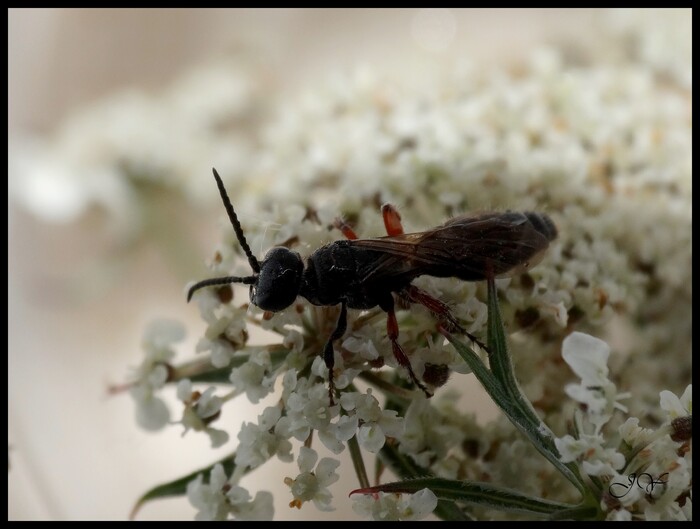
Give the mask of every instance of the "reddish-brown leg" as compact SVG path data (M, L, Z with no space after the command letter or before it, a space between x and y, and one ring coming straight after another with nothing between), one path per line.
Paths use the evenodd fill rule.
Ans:
M429 293L413 285L410 285L398 293L403 297L413 303L417 303L421 304L430 310L450 332L458 332L467 336L474 343L484 350L489 351L488 347L473 335L463 328L452 314L449 308L446 304L430 295Z
M393 353L398 363L407 370L411 379L425 394L429 399L433 395L417 377L412 368L410 361L401 347L398 342L399 328L395 313L393 297L390 295L388 299L379 306L387 312L387 334L392 346Z
M335 227L341 231L346 238L350 240L354 240L359 238L352 228L340 218L336 218L333 223Z
M382 206L381 210L386 231L389 236L394 236L404 234L400 215L395 207L388 203ZM347 239L351 240L355 240L359 238L355 231L341 218L337 217L334 221L334 227L340 230Z
M397 210L393 205L386 203L381 208L384 223L386 231L389 236L396 236L404 233L400 215Z

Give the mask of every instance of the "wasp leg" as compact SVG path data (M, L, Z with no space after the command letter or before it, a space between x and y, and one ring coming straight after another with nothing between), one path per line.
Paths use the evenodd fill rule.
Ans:
M389 295L387 299L379 305L387 314L387 334L392 346L393 353L398 363L405 368L406 368L412 380L425 394L429 399L433 395L417 377L414 372L411 366L410 361L397 341L399 332L398 324L395 313L393 296Z
M334 395L335 389L333 376L334 360L334 353L333 342L342 337L346 330L347 326L347 307L344 301L341 305L341 311L335 329L329 338L323 350L323 358L326 366L329 372L329 391L330 405L334 406Z
M381 208L384 223L386 231L389 236L396 236L404 233L403 227L401 221L401 217L396 208L392 204L386 203Z
M486 345L461 326L446 304L430 295L430 294L414 285L410 285L400 291L399 295L403 298L413 303L418 303L424 306L434 314L446 328L449 332L457 332L465 335L474 343L482 349L486 351L490 351Z
M401 217L397 210L393 205L386 203L381 207L384 224L386 231L389 236L394 236L403 234L404 232L401 222ZM355 231L343 220L340 218L336 218L333 223L334 227L340 230L347 239L351 240L355 240L359 238Z
M333 223L334 227L340 230L346 238L350 240L354 240L359 238L355 231L344 221L339 217L335 219Z

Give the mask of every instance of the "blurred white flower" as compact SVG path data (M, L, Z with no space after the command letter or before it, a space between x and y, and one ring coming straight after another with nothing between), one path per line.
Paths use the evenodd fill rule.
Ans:
M187 495L190 502L198 511L195 517L196 521L208 521L233 519L242 520L272 520L274 513L273 499L271 493L264 491L257 492L255 499L251 500L249 492L229 480L222 465L217 463L211 470L208 483L204 483L204 478L201 473L187 485Z
M555 438L555 444L561 455L561 461L565 463L577 461L581 463L583 471L588 475L599 476L610 475L623 468L625 461L625 456L613 448L608 448L604 437L600 435L579 434L578 439L570 435L566 435L560 438Z
M444 459L454 446L459 446L464 438L464 432L444 414L438 414L427 399L418 397L411 402L405 413L404 422L404 430L400 437L399 450L403 453L410 455L419 465L428 467L431 461Z
M245 468L256 468L276 455L281 461L292 461L292 446L279 423L281 416L281 410L277 407L267 407L258 418L258 424L248 423L243 424L238 434L239 444L235 458L236 465Z
M382 492L375 494L356 494L352 496L353 502L353 510L360 515L382 521L399 520L421 520L433 512L437 506L437 496L429 489L423 489L413 494L399 494Z
M164 401L155 395L165 384L169 377L169 366L176 353L172 348L172 344L182 341L185 336L184 326L178 321L162 319L151 322L145 330L142 342L142 347L145 353L145 358L139 366L135 368L130 376L132 382L128 391L136 403L136 413L137 423L146 430L157 430L165 426L169 421L170 413Z
M9 169L9 189L12 195L32 213L49 222L72 222L84 215L90 207L96 206L107 215L112 229L124 238L140 236L153 204L147 193L155 187L171 191L195 207L216 201L217 195L201 183L204 172L215 160L222 173L233 175L242 174L248 166L255 131L267 111L265 107L271 100L262 96L266 93L259 68L242 56L210 62L190 71L168 88L153 94L138 89L128 89L86 106L72 115L47 139L13 138Z

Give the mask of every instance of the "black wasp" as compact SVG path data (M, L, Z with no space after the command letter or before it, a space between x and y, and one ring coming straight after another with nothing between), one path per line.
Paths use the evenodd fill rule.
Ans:
M422 232L404 234L399 213L389 204L382 206L382 215L388 236L360 240L352 229L339 219L334 224L348 238L327 244L313 252L304 262L299 254L284 247L272 248L261 263L252 253L221 179L214 168L214 174L220 194L236 235L253 271L252 276L242 277L228 276L199 281L188 290L188 302L195 291L203 287L239 283L250 285L250 301L265 311L277 312L287 309L300 295L316 306L340 305L341 309L335 329L327 341L322 354L329 373L329 396L332 404L334 391L333 375L334 359L333 342L342 337L346 330L347 308L365 310L378 306L387 313L387 331L394 355L401 366L405 367L414 383L430 396L430 392L414 373L409 360L398 342L399 329L395 313L394 293L405 301L424 305L451 328L459 330L483 347L481 343L459 326L446 305L411 283L417 276L454 277L467 281L477 281L518 274L539 262L549 244L557 235L556 227L547 215L534 212L492 212L454 217L438 227Z

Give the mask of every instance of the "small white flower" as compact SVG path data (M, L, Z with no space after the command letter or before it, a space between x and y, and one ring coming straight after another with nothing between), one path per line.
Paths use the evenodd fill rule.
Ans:
M421 466L429 466L431 461L445 458L454 446L459 446L464 438L464 433L460 430L459 426L443 416L433 408L428 400L423 398L416 398L411 403L405 414L404 421L404 430L399 437L400 441L399 450L403 453L408 454Z
M258 424L248 423L243 424L238 434L239 444L236 454L235 461L237 465L246 468L256 468L275 455L282 461L291 461L292 457L291 452L292 446L282 430L278 425L281 417L281 410L276 407L267 407L258 418Z
M204 431L210 438L212 448L216 448L223 445L228 441L229 437L228 433L210 426L211 422L219 416L221 410L222 402L221 398L214 395L215 390L214 386L209 388L203 393L193 391L192 385L190 379L184 379L178 382L177 389L177 396L185 405L182 418L180 422L185 428L183 435L190 429L197 431Z
M643 428L639 426L639 419L635 417L630 417L623 424L619 426L618 431L622 440L632 447L648 444L654 437L654 431L649 429Z
M401 494L381 492L377 494L353 494L353 509L358 515L371 517L375 520L383 521L398 520L421 520L433 512L437 505L437 498L431 490L426 488L412 494Z
M253 404L258 403L260 399L268 395L274 388L275 376L270 373L271 365L269 353L266 349L258 351L251 350L249 360L239 367L232 369L230 377L231 382L237 390L245 391L248 398Z
M235 493L237 495L239 487L233 487L227 495L232 504L232 509L235 519L246 521L271 521L274 516L274 507L272 494L268 491L257 491L255 498L251 501L241 502L237 500L235 502L232 497Z
M562 356L566 362L581 380L581 384L570 384L565 387L566 393L575 400L585 405L588 420L593 424L597 432L611 417L614 409L627 410L616 400L628 397L628 393L618 395L615 384L608 379L609 372L607 362L610 352L609 346L602 340L580 332L574 332L565 338L562 344Z
M600 476L605 475L613 475L625 465L625 457L615 449L606 447L604 438L600 435L581 434L579 440L569 435L554 439L555 444L561 455L561 461L565 463L580 461L585 474Z
M345 349L353 353L359 354L363 359L370 360L375 360L379 357L379 353L371 339L365 337L361 337L356 333L349 336L343 341L342 346Z
M247 342L246 313L245 309L228 304L222 306L220 316L213 315L208 321L208 325L203 338L197 343L196 352L209 351L212 365L219 368L228 366L236 350L244 346ZM205 298L211 294L201 295Z
M328 487L339 479L339 475L335 471L341 462L330 458L324 458L319 461L317 467L318 454L312 449L302 445L297 462L301 473L295 479L285 478L285 483L290 487L294 499L289 505L300 508L304 502L312 501L317 508L322 511L330 511L335 509L331 506L332 495Z
M614 510L610 511L606 517L606 521L632 521L632 513L624 508Z
M607 363L610 352L609 346L602 340L580 332L574 332L565 338L562 344L562 357L581 380L583 386L597 386L608 383L608 368Z
M666 413L668 421L671 421L677 418L692 415L692 384L689 384L686 388L682 396L679 398L670 391L665 390L660 393L660 406Z
M360 426L357 434L357 438L360 445L370 452L377 453L384 445L387 436L397 437L403 432L403 419L399 417L395 410L382 410L376 398L371 395L371 389L365 394L353 393L343 393L340 400L341 405L346 411L353 412L359 421Z
M337 454L343 451L345 444L356 433L358 424L356 416L339 416L339 405L330 406L327 386L323 383L311 383L305 378L298 380L293 391L289 392L285 405L287 412L286 416L281 418L278 425L278 430L281 435L294 438L303 441L307 439L312 430L316 431L320 440L328 449ZM337 417L336 422L332 420Z
M187 484L187 495L190 502L198 511L195 517L196 521L203 521L226 520L230 517L241 520L272 520L274 513L272 495L266 491L257 492L255 499L251 500L248 491L228 480L222 464L216 464L210 472L209 483L205 484L203 474L199 474L196 478Z
M228 479L221 464L216 464L211 471L208 484L203 483L204 478L201 473L192 481L187 484L187 495L190 502L198 511L195 519L199 521L210 520L226 520L229 512L228 504L225 493L223 489L226 484Z

